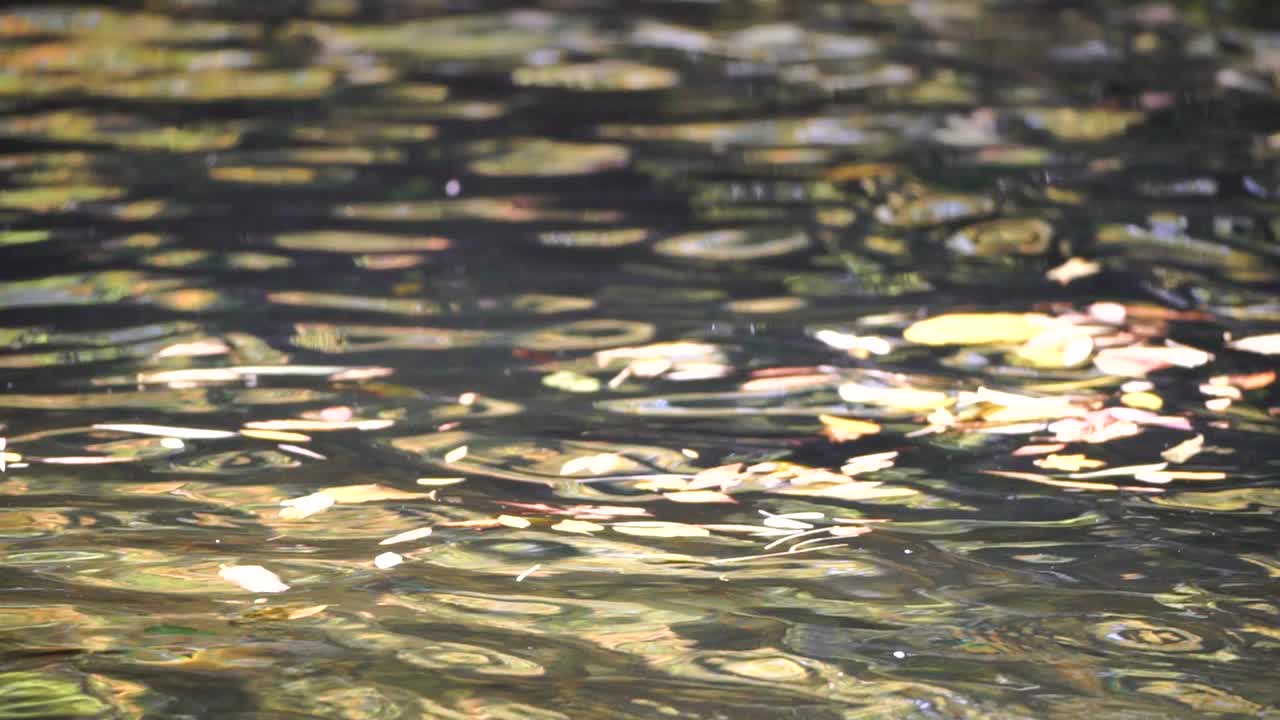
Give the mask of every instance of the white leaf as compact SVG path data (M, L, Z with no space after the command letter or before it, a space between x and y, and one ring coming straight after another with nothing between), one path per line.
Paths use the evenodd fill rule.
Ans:
M234 432L196 428L177 427L143 424L95 424L93 429L117 431L144 435L168 437L186 439L218 439L236 436Z
M423 538L431 535L433 531L431 527L423 527L406 531L387 538L380 541L379 545L388 545L411 541Z
M388 569L397 566L403 562L403 557L395 552L385 552L378 555L374 558L374 565L380 569Z
M283 592L290 589L290 586L282 582L278 575L259 565L249 565L245 566L222 566L219 572L219 577L238 586L247 591L255 593L274 593Z

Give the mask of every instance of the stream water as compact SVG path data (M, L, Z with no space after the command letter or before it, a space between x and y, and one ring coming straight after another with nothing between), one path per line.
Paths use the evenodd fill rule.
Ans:
M1280 556L1280 402L1273 355L1280 353L1280 18L1269 0L1137 4L1099 0L654 1L562 0L535 8L481 0L155 0L7 8L0 23L0 718L650 719L742 720L1280 718Z

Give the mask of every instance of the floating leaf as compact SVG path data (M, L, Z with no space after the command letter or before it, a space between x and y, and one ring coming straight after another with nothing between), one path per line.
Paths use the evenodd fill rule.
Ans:
M297 433L267 430L242 429L239 433L246 437L257 439L288 443L301 442L308 442L311 440L310 436Z
M240 587L247 591L257 593L275 593L287 591L291 587L282 582L278 575L259 565L245 565L243 566L222 566L219 572L219 577Z
M324 604L289 610L287 617L290 620L304 619L319 614L329 607Z
M383 569L388 569L403 563L404 559L402 556L394 552L385 552L376 556L373 561L376 568Z
M1073 327L1065 326L1039 333L1017 348L1013 354L1016 358L1029 365L1042 368L1070 368L1082 365L1090 358L1094 348L1094 341L1090 336Z
M287 520L299 520L322 511L336 504L352 504L396 500L431 499L430 493L416 493L399 490L377 484L363 484L326 488L310 495L285 500L280 503L284 508L280 513L281 518Z
M1045 276L1050 280L1061 285L1067 285L1076 280L1095 275L1101 272L1102 268L1101 263L1076 257L1072 257L1062 264L1047 271Z
M628 521L613 523L610 527L617 532L629 535L639 536L671 538L676 537L705 537L711 534L709 530L699 526L673 522L651 521Z
M774 228L761 226L741 229L726 229L702 231L674 236L662 240L654 245L654 251L662 255L711 261L729 262L748 261L781 256L801 251L809 247L812 241L803 231L782 227Z
M1280 354L1280 333L1270 333L1272 334L1257 335L1243 338L1230 343L1231 348L1266 355Z
M332 487L324 489L318 492L328 496L338 503L347 504L396 500L408 500L430 498L429 494L404 491L374 483Z
M941 408L951 405L954 401L944 392L905 387L883 387L851 383L846 383L839 386L838 391L841 399L849 403L881 406L903 411L923 411Z
M1135 473L1134 478L1140 481L1157 484L1165 484L1175 481L1192 481L1197 482L1225 480L1227 473L1216 471L1180 471L1154 470L1150 471Z
M843 474L849 476L886 469L894 466L898 455L896 451L883 452L848 458L840 470ZM794 479L792 484L799 484Z
M542 377L542 383L547 386L567 392L578 393L591 393L598 392L602 386L601 381L594 377L568 371L558 371Z
M765 526L776 529L799 531L806 531L814 528L814 525L792 517L774 515L770 515L762 522Z
M430 536L433 531L431 527L423 527L402 532L384 539L379 542L380 545L388 545L401 543L421 539Z
M1093 483L1087 482L1055 479L1047 476L1030 473L1007 471L988 470L983 472L990 475L1007 478L1023 480L1051 486L1078 490L1099 491L1119 491L1121 487L1108 483Z
M523 87L554 87L586 92L598 92L602 91L621 92L648 91L669 88L679 83L680 77L676 72L665 68L618 60L601 60L588 63L549 65L517 68L512 74L512 80L515 85Z
M665 499L682 503L732 503L736 502L732 497L720 492L708 490L689 490L687 491L681 491L665 493L662 497Z
M919 491L909 488L884 486L878 482L862 482L852 481L838 484L816 484L800 486L787 486L771 490L770 492L785 495L829 498L850 501L860 501L907 497L917 495Z
M442 487L462 483L466 479L462 477L441 477L429 478L418 478L415 482L419 485L434 487Z
M1167 463L1159 463L1117 467L1088 472L1075 472L1069 476L1074 479L1089 479L1102 477L1125 476L1133 476L1142 473L1160 471L1167 467Z
M1122 404L1130 407L1148 410L1160 410L1163 406L1163 399L1159 396L1153 393L1142 391L1144 392L1132 392L1124 393L1120 399Z
M384 429L393 426L395 421L387 419L375 419L336 421L295 419L284 419L286 420L256 421L246 423L244 427L254 430L281 431L335 431L352 429L366 431Z
M1034 465L1047 470L1055 470L1074 473L1086 469L1103 467L1105 462L1087 457L1081 454L1065 455L1051 454L1046 457L1035 460Z
M824 428L824 434L834 442L847 442L856 440L866 435L880 433L881 426L874 422L823 414L818 417Z
M551 526L551 529L563 532L587 534L605 529L604 526L590 522L571 519L565 519Z
M323 511L334 505L335 501L332 497L323 493L315 493L309 495L282 501L281 505L285 508L278 514L283 520L300 520Z
M560 475L580 475L584 474L594 476L604 475L617 469L625 463L626 459L615 453L601 453L593 455L576 457L564 463L560 471Z
M1044 455L1054 453L1064 449L1067 447L1065 443L1053 443L1051 444L1035 444L1025 445L1014 450L1011 454L1015 456Z
M1179 464L1184 463L1202 451L1204 443L1204 439L1203 435L1197 435L1161 452L1161 457L1172 463Z
M97 424L92 427L101 430L109 430L136 434L187 439L219 439L233 437L237 434L229 431L140 424Z
M695 490L713 487L718 487L723 490L738 484L743 466L743 463L733 463L702 470L697 473L687 485L688 490Z
M1094 364L1101 371L1108 374L1124 377L1143 377L1152 372L1175 366L1189 368L1200 367L1214 358L1211 354L1197 349L1183 346L1159 347L1132 346L1117 348L1106 348L1098 352L1094 358Z
M1027 341L1044 331L1051 320L1048 316L1032 313L958 313L941 315L914 323L904 331L903 337L910 342L927 345L971 345L997 343L1019 343Z

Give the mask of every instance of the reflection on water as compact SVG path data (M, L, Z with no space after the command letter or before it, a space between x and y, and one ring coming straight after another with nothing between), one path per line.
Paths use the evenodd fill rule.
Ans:
M538 10L482 0L463 4L161 0L125 6L34 5L0 11L0 599L0 717L241 718L1076 718L1280 717L1280 696L1267 672L1280 656L1275 439L1280 430L1274 355L1280 353L1280 25L1269 2L1233 2L554 2Z

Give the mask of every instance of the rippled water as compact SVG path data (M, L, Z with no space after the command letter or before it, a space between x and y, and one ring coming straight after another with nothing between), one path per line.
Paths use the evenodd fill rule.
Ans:
M0 14L0 379L0 718L657 718L740 719L1280 717L1277 525L1280 415L1273 355L1280 352L1280 23L1269 1L1157 4L992 0L558 2L517 10L498 3L160 0L9 9Z

